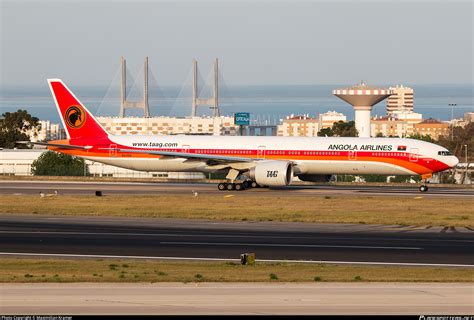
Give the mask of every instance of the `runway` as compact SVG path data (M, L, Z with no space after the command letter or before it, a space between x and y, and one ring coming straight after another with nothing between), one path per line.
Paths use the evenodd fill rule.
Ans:
M239 258L242 252L255 252L258 260L282 260L339 263L395 264L449 266L474 266L474 232L468 229L458 232L441 232L435 229L411 230L407 232L398 226L259 222L228 222L135 218L72 217L12 215L0 216L0 256L12 254L54 254L70 256L107 256L151 259L155 258L220 259L229 260Z
M391 314L424 315L468 315L473 313L472 298L473 284L393 283L316 283L296 284L290 283L268 284L202 283L197 284L167 283L145 284L98 284L68 283L66 284L1 284L0 289L2 293L2 312L6 314L57 314L66 315L89 314L148 314L161 315L172 314L213 315L224 314L229 315L316 314L329 315L340 314L387 315Z
M378 196L416 196L421 194L425 196L474 197L474 189L469 186L452 188L432 187L425 193L419 193L417 185L409 186L365 186L357 185L353 186L341 185L297 185L280 188L261 188L242 191L217 191L217 184L191 183L153 183L131 182L90 182L68 181L31 181L9 180L0 180L0 194L25 194L52 193L56 191L61 194L94 195L96 191L100 191L104 194L189 194L193 191L203 194L218 194L239 192L249 196L283 196L321 195Z

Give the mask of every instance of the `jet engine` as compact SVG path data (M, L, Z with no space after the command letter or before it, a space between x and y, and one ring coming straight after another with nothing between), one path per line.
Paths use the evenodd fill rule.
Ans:
M266 186L285 186L291 184L293 176L293 168L291 162L288 161L271 160L267 161L262 161L258 162L256 166L250 169L248 176L252 179L256 181L259 185Z

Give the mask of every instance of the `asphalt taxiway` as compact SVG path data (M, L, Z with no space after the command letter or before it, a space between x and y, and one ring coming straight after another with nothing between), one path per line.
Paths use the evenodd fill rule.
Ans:
M474 231L464 228L451 232L435 229L409 229L402 226L295 223L265 222L230 222L142 218L72 217L19 215L2 215L0 219L0 256L23 255L41 255L83 257L107 257L161 259L209 259L238 260L242 252L255 252L258 260L280 261L284 260L314 262L339 263L418 265L445 266L463 266L474 267Z
M421 195L425 196L474 197L474 189L469 186L452 188L444 187L431 187L428 192L422 193L418 191L417 185L409 186L368 186L356 185L352 186L344 185L293 185L282 188L260 188L241 191L219 191L216 184L194 183L155 183L133 182L102 182L60 181L32 181L10 180L0 180L0 194L25 194L52 193L57 192L61 194L92 195L101 190L103 194L191 194L191 192L197 192L201 194L218 194L238 192L250 196L283 196L321 195L378 196L396 196L405 195L412 196Z

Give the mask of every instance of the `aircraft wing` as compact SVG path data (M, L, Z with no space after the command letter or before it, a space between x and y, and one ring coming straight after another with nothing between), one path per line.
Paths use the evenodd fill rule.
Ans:
M155 150L146 150L128 149L124 149L120 148L112 149L106 148L112 150L116 150L120 152L124 152L144 154L158 155L162 156L178 158L183 158L195 160L203 160L211 163L216 162L222 163L223 162L229 163L230 162L253 162L260 159L240 157L223 156L191 153L179 152L175 152Z
M92 146L81 146L75 145L63 144L44 142L40 142L22 141L18 141L15 143L22 144L26 144L24 145L31 144L41 145L48 146L57 147L71 149L75 149L88 150L92 148Z

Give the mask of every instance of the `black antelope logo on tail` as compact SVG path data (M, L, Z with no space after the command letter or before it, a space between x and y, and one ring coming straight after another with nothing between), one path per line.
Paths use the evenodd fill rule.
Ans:
M86 120L86 114L83 109L79 106L74 105L69 107L66 111L65 115L65 119L68 126L72 128L77 129L81 128L84 124Z

